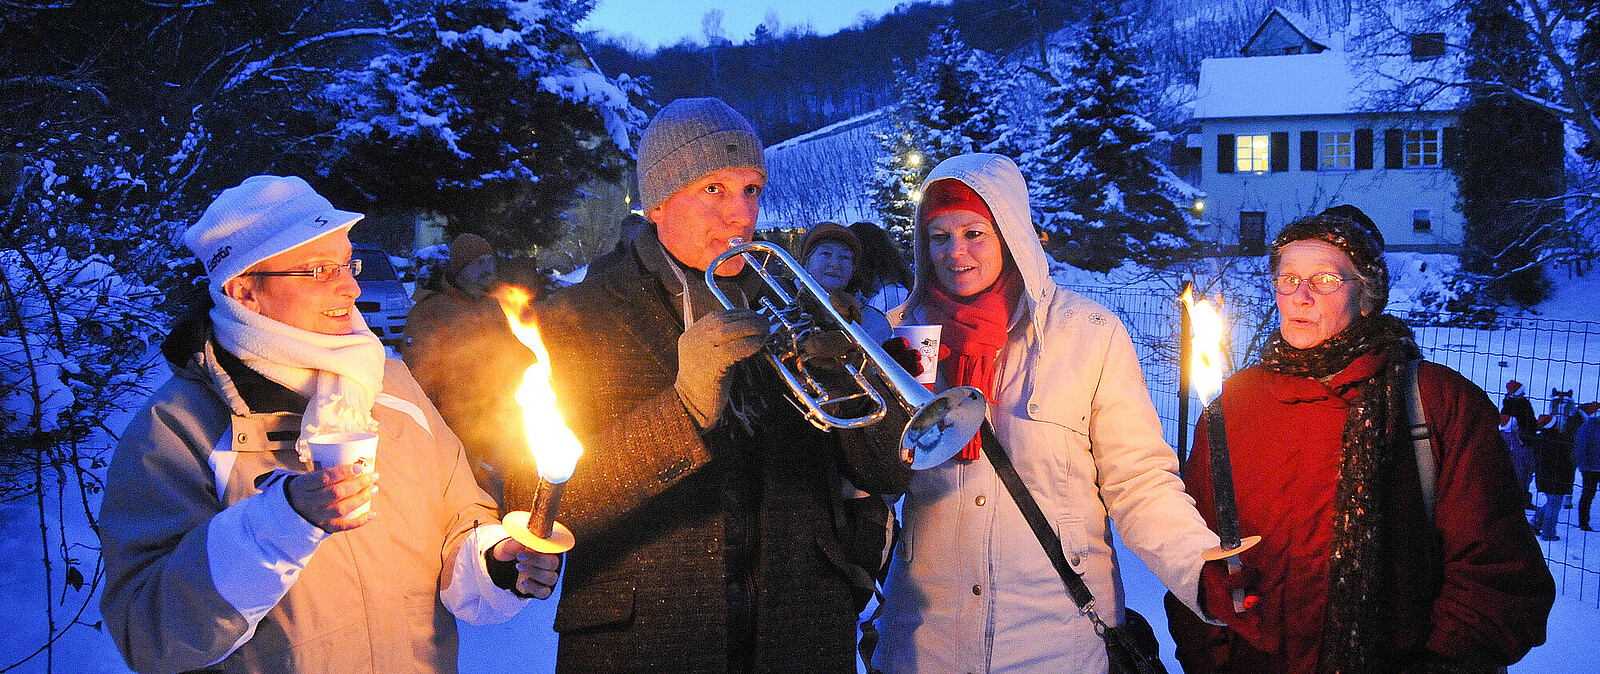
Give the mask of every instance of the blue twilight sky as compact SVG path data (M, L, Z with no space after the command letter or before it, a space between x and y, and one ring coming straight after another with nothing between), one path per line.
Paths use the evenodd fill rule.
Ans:
M632 35L651 47L670 45L687 36L697 42L702 42L702 18L711 8L723 9L723 36L734 43L743 43L763 21L769 9L774 9L784 29L808 21L819 35L827 35L858 23L864 11L875 18L887 13L904 0L598 0L596 8L579 28L603 30L614 35Z

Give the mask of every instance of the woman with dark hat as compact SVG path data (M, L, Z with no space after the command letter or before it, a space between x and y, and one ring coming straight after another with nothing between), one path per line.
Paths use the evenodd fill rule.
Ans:
M1263 541L1240 555L1245 566L1259 571L1259 603L1243 613L1215 609L1230 600L1208 586L1201 605L1227 622L1232 631L1201 624L1188 609L1168 605L1169 621L1187 672L1497 672L1545 640L1546 619L1554 597L1553 583L1524 515L1508 452L1498 432L1498 412L1482 390L1448 367L1424 361L1414 370L1426 423L1427 443L1413 442L1407 405L1414 398L1411 363L1421 357L1409 327L1384 312L1389 282L1381 235L1365 215L1349 205L1291 222L1275 239L1269 259L1269 277L1283 321L1255 365L1229 378L1220 397L1237 501L1240 535L1260 535ZM1215 526L1208 436L1199 431L1183 475L1201 513Z
M829 291L834 306L845 318L862 326L870 336L881 342L893 336L892 330L883 311L862 302L862 298L854 291L859 277L858 262L861 258L862 244L852 230L834 222L822 222L813 226L802 240L800 261L808 273L825 289Z
M940 363L935 389L971 384L984 392L996 445L986 448L979 439L944 464L916 472L902 506L905 529L891 565L874 665L885 672L1107 672L1107 649L1092 620L1077 605L990 458L1003 450L1060 540L1059 551L1092 594L1095 611L1107 624L1125 624L1118 558L1111 547L1110 522L1115 520L1120 538L1169 588L1195 606L1204 552L1218 544L1183 491L1175 453L1165 442L1128 332L1113 312L1052 282L1046 256L1032 227L1026 183L1013 161L995 154L968 154L942 161L927 178L915 221L916 275L909 301L889 316L894 324L939 324L951 354Z

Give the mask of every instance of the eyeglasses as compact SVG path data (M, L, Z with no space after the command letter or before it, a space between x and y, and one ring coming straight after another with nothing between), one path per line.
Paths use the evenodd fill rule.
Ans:
M348 264L327 263L303 270L244 272L241 276L276 276L299 277L311 277L320 282L329 282L335 280L342 270L347 270L352 278L359 276L362 270L362 259L352 259Z
M1291 274L1280 274L1274 280L1274 287L1276 292L1281 295L1289 295L1297 292L1302 283L1306 283L1314 293L1324 295L1330 294L1338 290L1344 283L1346 279L1337 274L1329 272L1321 272L1306 278Z

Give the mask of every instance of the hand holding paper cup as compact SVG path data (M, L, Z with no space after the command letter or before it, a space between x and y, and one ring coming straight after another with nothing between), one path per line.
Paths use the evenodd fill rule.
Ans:
M910 344L911 348L919 353L919 361L923 371L915 378L919 383L932 384L936 382L938 358L942 325L934 324L932 325L904 325L893 328L894 334L905 339Z
M375 470L378 434L366 432L343 433L317 434L307 441L312 455L313 468L318 470L337 465L360 464L368 471ZM362 515L370 510L370 504L364 504L354 512L352 516Z

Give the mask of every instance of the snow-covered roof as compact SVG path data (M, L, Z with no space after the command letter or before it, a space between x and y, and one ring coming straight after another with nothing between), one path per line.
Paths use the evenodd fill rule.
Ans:
M1193 105L1195 119L1348 114L1373 111L1372 103L1387 83L1380 78L1359 78L1353 73L1348 52L1329 50L1320 53L1207 59L1202 62L1196 100ZM1421 107L1425 110L1451 110L1449 101L1441 99Z
M1328 48L1324 42L1312 36L1309 29L1313 24L1304 17L1295 12L1279 7L1274 7L1267 15L1252 36L1241 49L1239 53L1250 53L1251 46L1272 23L1273 16L1277 14L1296 33L1312 47L1312 51L1319 52Z

